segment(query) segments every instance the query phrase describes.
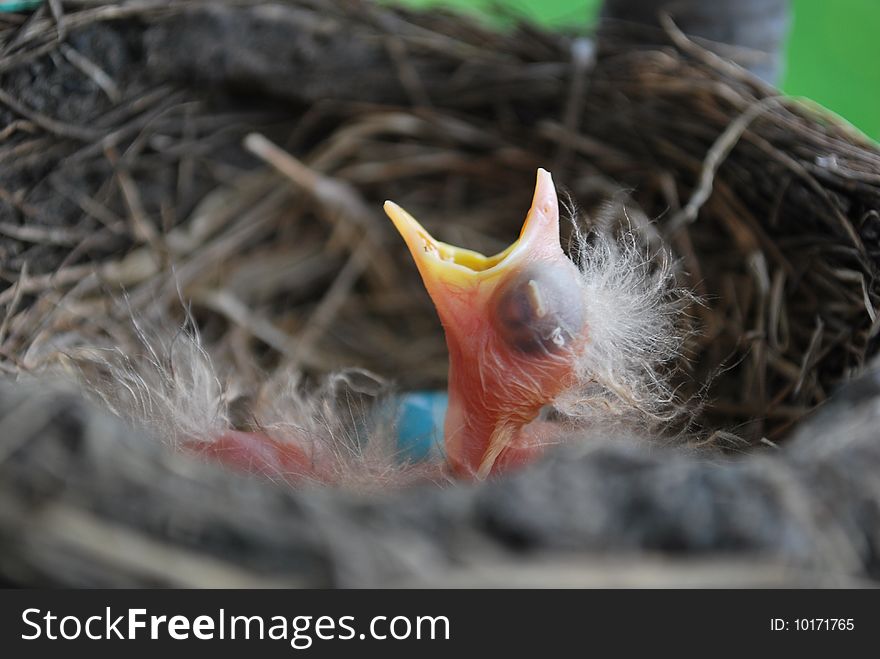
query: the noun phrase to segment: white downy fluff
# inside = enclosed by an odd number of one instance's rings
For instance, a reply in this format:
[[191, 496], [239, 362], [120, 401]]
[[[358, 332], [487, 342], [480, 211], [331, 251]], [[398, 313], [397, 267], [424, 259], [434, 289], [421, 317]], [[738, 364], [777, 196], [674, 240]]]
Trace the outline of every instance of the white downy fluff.
[[[355, 368], [330, 375], [315, 387], [307, 388], [298, 372], [279, 373], [261, 383], [244, 381], [232, 373], [220, 373], [191, 321], [169, 333], [166, 322], [144, 327], [143, 321], [131, 320], [141, 349], [130, 355], [120, 349], [89, 347], [65, 350], [64, 363], [97, 402], [135, 427], [145, 429], [150, 435], [174, 447], [214, 441], [233, 429], [256, 432], [277, 442], [293, 444], [322, 462], [320, 482], [356, 490], [379, 490], [442, 477], [437, 465], [406, 461], [398, 449], [394, 402], [388, 387], [379, 377]], [[270, 466], [260, 474], [273, 480], [299, 483], [315, 479], [313, 472], [285, 472]], [[232, 409], [243, 406], [245, 411], [235, 414]]]
[[67, 363], [90, 392], [113, 413], [137, 427], [144, 427], [157, 437], [175, 446], [186, 441], [207, 441], [231, 428], [229, 404], [234, 395], [235, 385], [223, 384], [215, 370], [213, 361], [203, 346], [199, 334], [191, 322], [172, 330], [155, 327], [145, 329], [142, 321], [132, 318], [132, 328], [138, 341], [138, 350], [131, 354], [118, 347], [87, 347], [70, 350], [65, 353]]
[[572, 255], [579, 269], [587, 316], [589, 339], [577, 362], [577, 384], [557, 398], [553, 406], [568, 418], [572, 425], [586, 429], [624, 425], [630, 428], [667, 426], [674, 418], [687, 411], [688, 406], [677, 399], [673, 382], [683, 357], [685, 343], [692, 333], [685, 307], [698, 301], [691, 292], [677, 285], [674, 259], [664, 247], [649, 245], [651, 227], [643, 216], [639, 229], [634, 228], [625, 205], [608, 205], [590, 232], [584, 232], [577, 221], [572, 221]]

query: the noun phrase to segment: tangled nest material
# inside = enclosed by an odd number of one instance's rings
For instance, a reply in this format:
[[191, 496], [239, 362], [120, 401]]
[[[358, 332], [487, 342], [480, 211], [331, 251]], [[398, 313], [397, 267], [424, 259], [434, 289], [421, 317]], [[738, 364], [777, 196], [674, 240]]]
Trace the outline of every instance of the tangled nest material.
[[[603, 25], [595, 41], [529, 28], [500, 34], [444, 13], [414, 13], [349, 1], [230, 2], [63, 2], [26, 17], [7, 15], [0, 18], [0, 278], [0, 368], [13, 378], [37, 373], [84, 345], [111, 346], [130, 356], [142, 349], [130, 318], [181, 318], [181, 297], [188, 303], [215, 360], [254, 384], [293, 369], [315, 377], [346, 367], [366, 368], [405, 387], [443, 387], [447, 364], [442, 334], [402, 245], [378, 211], [388, 197], [413, 211], [439, 239], [491, 253], [509, 244], [527, 207], [534, 168], [546, 166], [569, 192], [587, 226], [630, 225], [679, 256], [678, 284], [694, 290], [702, 302], [687, 310], [698, 326], [686, 349], [690, 369], [678, 385], [681, 399], [699, 396], [701, 436], [727, 440], [736, 449], [782, 441], [834, 388], [862, 370], [876, 349], [880, 223], [880, 153], [875, 145], [826, 112], [786, 98], [681, 34], [671, 20], [647, 41], [639, 27]], [[245, 402], [257, 390], [230, 392]]]

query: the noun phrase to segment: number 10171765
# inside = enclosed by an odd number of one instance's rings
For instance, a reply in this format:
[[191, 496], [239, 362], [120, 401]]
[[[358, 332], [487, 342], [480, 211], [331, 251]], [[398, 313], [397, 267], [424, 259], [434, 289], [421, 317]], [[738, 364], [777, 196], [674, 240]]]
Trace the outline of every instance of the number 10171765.
[[788, 620], [780, 618], [772, 618], [770, 622], [770, 627], [771, 631], [786, 631], [790, 630], [801, 631], [850, 631], [854, 630], [854, 618], [796, 618], [792, 620]]

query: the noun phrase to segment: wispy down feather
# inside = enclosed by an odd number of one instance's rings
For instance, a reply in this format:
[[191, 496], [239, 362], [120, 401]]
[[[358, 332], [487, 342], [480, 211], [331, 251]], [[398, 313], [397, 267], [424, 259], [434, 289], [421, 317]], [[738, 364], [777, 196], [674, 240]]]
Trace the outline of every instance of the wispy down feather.
[[683, 409], [675, 394], [674, 383], [675, 367], [681, 358], [685, 343], [692, 330], [688, 326], [684, 308], [695, 299], [690, 293], [677, 285], [673, 258], [664, 248], [649, 246], [644, 236], [626, 222], [617, 232], [613, 227], [601, 226], [586, 234], [574, 225], [572, 256], [579, 267], [590, 338], [577, 361], [577, 384], [556, 401], [556, 407], [576, 422], [599, 418], [609, 422], [614, 418], [635, 420], [640, 417], [646, 422], [667, 422]]
[[[251, 465], [252, 470], [269, 479], [297, 483], [313, 481], [359, 490], [377, 489], [442, 478], [438, 465], [409, 461], [397, 445], [396, 406], [388, 385], [377, 376], [355, 369], [334, 373], [315, 386], [307, 386], [298, 372], [279, 373], [261, 383], [245, 381], [230, 371], [221, 374], [191, 319], [171, 332], [165, 323], [145, 328], [141, 321], [131, 320], [141, 350], [130, 355], [117, 348], [84, 347], [66, 351], [65, 360], [89, 393], [111, 412], [172, 447], [208, 454], [211, 443], [248, 442], [262, 458]], [[307, 462], [301, 466], [272, 453], [276, 450], [305, 456]]]

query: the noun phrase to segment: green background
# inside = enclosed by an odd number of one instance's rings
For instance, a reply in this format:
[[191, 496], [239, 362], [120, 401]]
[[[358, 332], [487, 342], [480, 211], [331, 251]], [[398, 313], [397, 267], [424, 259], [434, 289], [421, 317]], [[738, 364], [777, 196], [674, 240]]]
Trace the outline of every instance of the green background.
[[[787, 46], [787, 64], [781, 87], [788, 94], [807, 97], [834, 111], [874, 138], [880, 139], [880, 25], [880, 0], [792, 0], [793, 19]], [[550, 27], [583, 25], [594, 17], [601, 0], [459, 0], [403, 0], [404, 4], [417, 7], [444, 6], [488, 16], [493, 5], [501, 6]]]

